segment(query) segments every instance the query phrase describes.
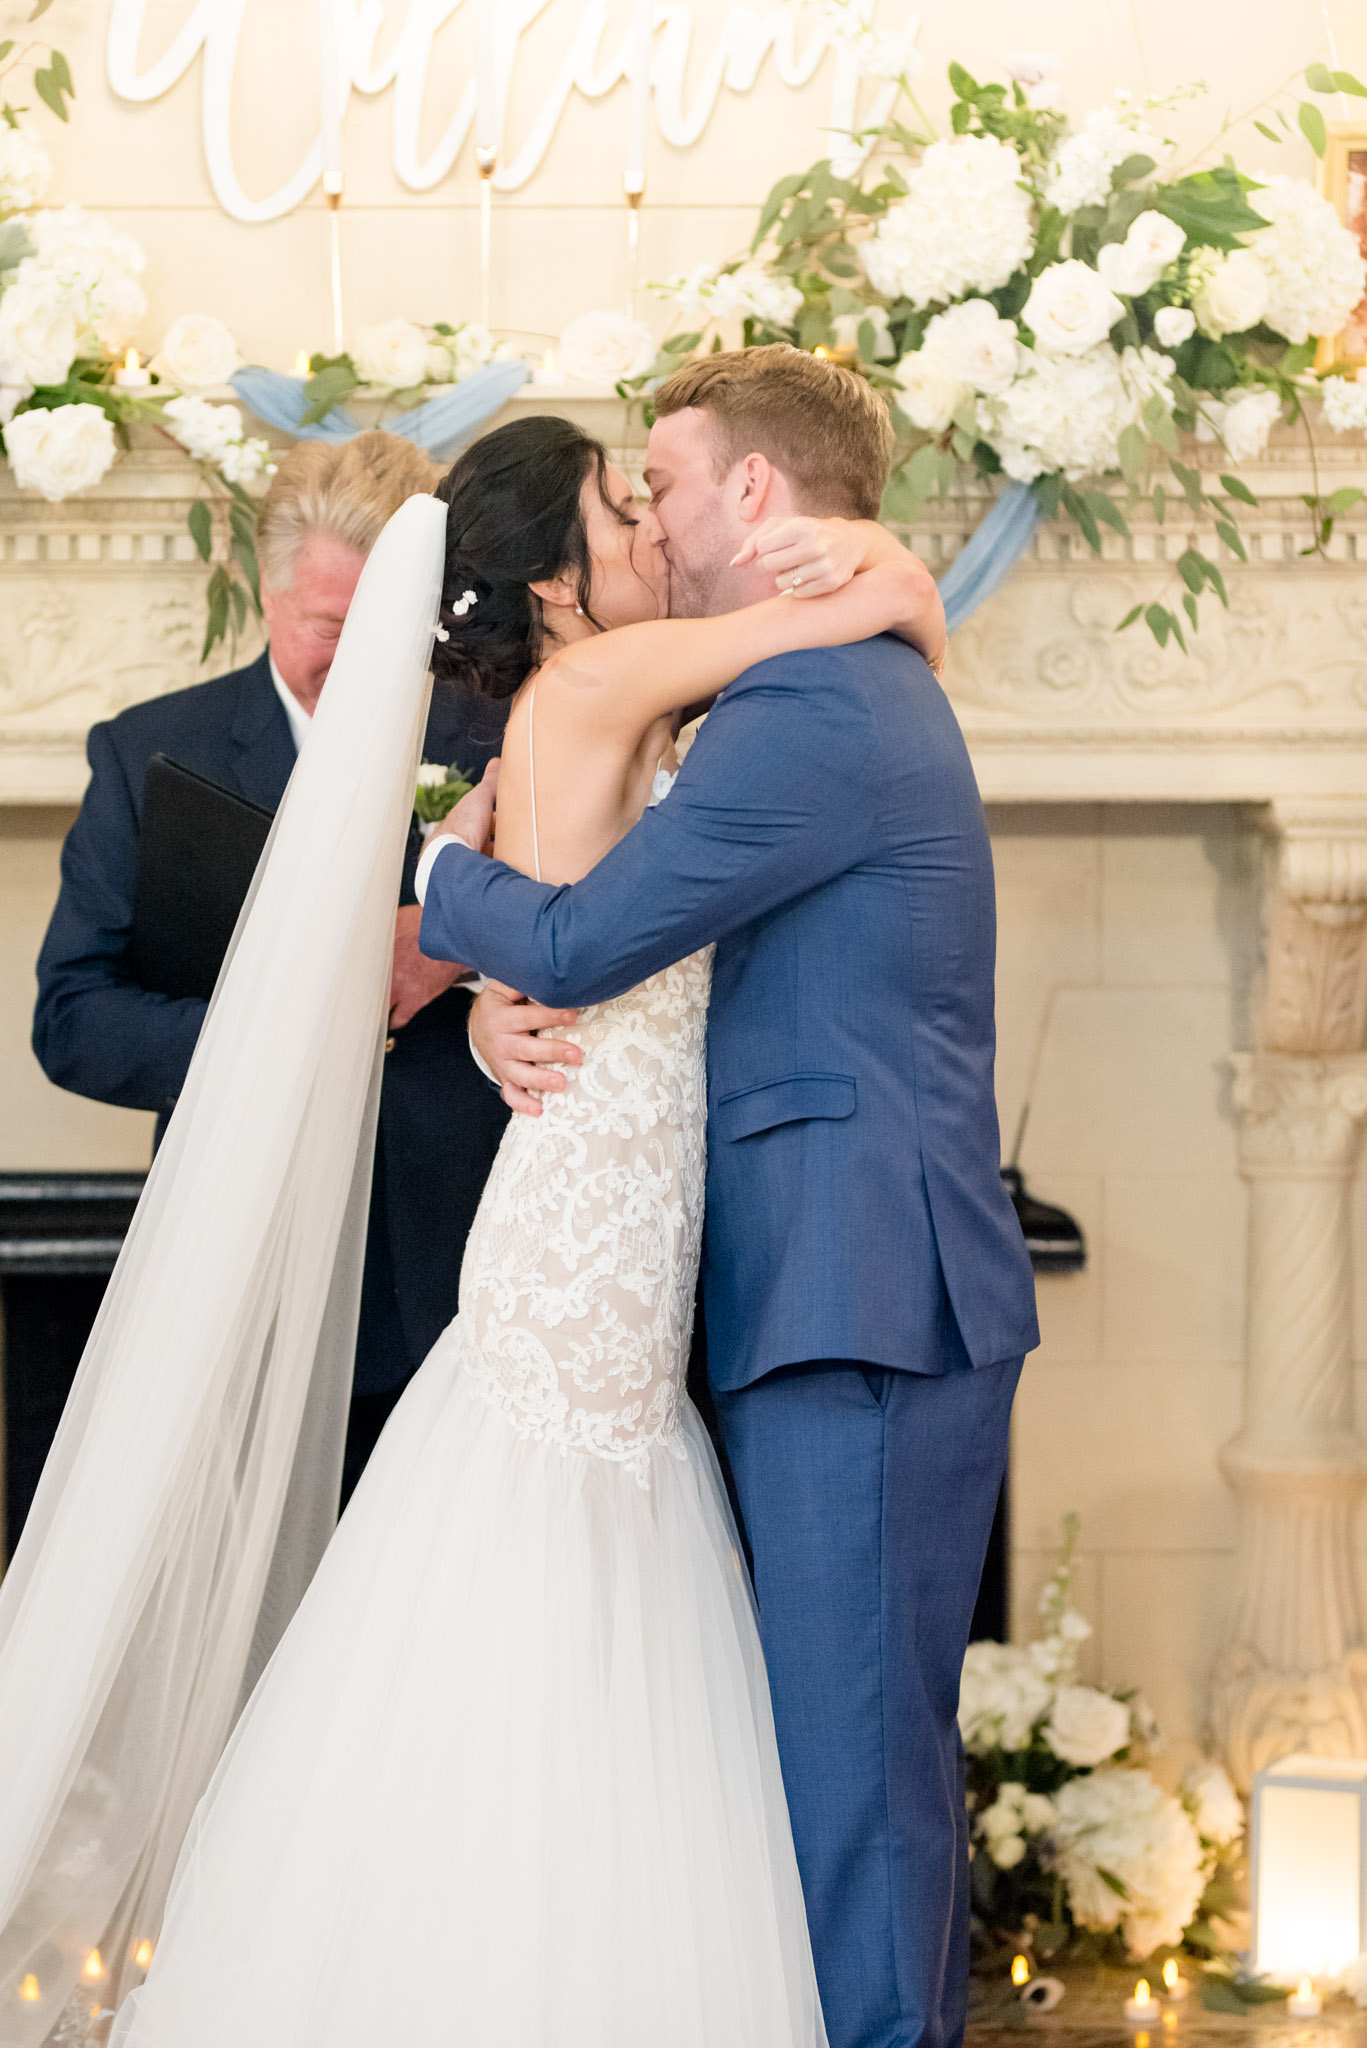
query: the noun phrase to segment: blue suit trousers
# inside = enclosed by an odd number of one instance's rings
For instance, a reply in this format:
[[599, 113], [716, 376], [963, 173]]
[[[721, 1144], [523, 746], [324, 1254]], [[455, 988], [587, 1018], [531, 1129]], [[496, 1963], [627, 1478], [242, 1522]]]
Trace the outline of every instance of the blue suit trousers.
[[952, 2048], [962, 2037], [967, 2005], [969, 1895], [963, 1759], [956, 1718], [960, 1672], [1006, 1457], [1010, 1410], [1022, 1362], [933, 1375], [829, 1360], [787, 1368], [715, 1399], [751, 1559], [788, 1800], [831, 2048]]

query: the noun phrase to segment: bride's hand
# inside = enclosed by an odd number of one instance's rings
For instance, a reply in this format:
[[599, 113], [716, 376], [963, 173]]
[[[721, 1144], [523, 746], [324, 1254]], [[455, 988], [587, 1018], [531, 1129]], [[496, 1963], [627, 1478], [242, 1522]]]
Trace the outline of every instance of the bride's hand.
[[733, 559], [731, 567], [754, 562], [773, 574], [777, 591], [804, 598], [827, 595], [845, 586], [868, 561], [870, 522], [802, 516], [767, 519], [756, 529]]

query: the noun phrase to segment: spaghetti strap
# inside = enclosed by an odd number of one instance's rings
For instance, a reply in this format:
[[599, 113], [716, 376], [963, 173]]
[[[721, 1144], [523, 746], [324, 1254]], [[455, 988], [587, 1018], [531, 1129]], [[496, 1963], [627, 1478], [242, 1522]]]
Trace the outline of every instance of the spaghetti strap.
[[535, 878], [538, 882], [542, 879], [539, 851], [535, 781], [534, 710], [536, 683], [533, 682], [529, 691], [528, 710], [528, 743], [531, 821]]

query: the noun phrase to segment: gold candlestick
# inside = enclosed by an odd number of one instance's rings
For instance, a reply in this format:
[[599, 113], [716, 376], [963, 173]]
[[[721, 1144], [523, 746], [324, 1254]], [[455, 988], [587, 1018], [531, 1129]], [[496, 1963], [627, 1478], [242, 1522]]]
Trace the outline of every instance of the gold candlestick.
[[330, 273], [334, 356], [344, 352], [344, 305], [340, 227], [340, 215], [343, 193], [342, 181], [340, 175], [325, 178], [325, 198], [329, 216], [330, 254]]
[[497, 147], [475, 147], [475, 157], [480, 181], [480, 269], [481, 273], [480, 314], [481, 322], [486, 329], [490, 328], [491, 281], [492, 203], [492, 182], [497, 164]]
[[639, 261], [640, 213], [644, 196], [644, 181], [634, 188], [629, 185], [626, 189], [628, 212], [627, 247], [628, 251], [628, 316], [636, 319], [639, 287]]

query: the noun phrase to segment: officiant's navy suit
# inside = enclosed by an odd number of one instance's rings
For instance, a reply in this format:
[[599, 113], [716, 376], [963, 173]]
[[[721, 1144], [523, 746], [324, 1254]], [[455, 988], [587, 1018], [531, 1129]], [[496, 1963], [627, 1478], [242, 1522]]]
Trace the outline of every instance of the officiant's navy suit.
[[[207, 1006], [199, 999], [174, 999], [142, 989], [131, 979], [126, 962], [136, 884], [143, 789], [148, 763], [158, 751], [272, 812], [279, 805], [296, 758], [290, 727], [265, 656], [227, 676], [136, 705], [89, 733], [90, 785], [63, 849], [61, 890], [39, 959], [33, 1047], [48, 1077], [59, 1086], [110, 1104], [169, 1114], [182, 1087]], [[456, 1311], [458, 1273], [464, 1241], [506, 1120], [506, 1110], [472, 1063], [467, 1036], [468, 995], [450, 989], [392, 1036], [381, 1092], [354, 1393], [370, 1403], [398, 1394]], [[435, 691], [424, 744], [425, 758], [479, 772], [501, 745], [502, 708]], [[399, 900], [413, 903], [411, 881], [420, 841], [411, 833]]]
[[708, 1168], [703, 1286], [709, 1369], [750, 1551], [792, 1821], [831, 2048], [941, 2048], [961, 2035], [967, 1995], [968, 1873], [957, 1685], [1005, 1457], [1009, 1411], [1023, 1355], [1038, 1342], [1031, 1269], [1002, 1180], [993, 1090], [995, 909], [990, 847], [968, 754], [948, 702], [919, 655], [885, 636], [853, 647], [784, 656], [749, 669], [723, 694], [688, 755], [673, 791], [579, 884], [548, 888], [458, 847], [437, 858], [426, 887], [423, 951], [472, 963], [549, 1005], [579, 1005], [609, 998], [712, 940], [716, 945], [708, 1037]]

